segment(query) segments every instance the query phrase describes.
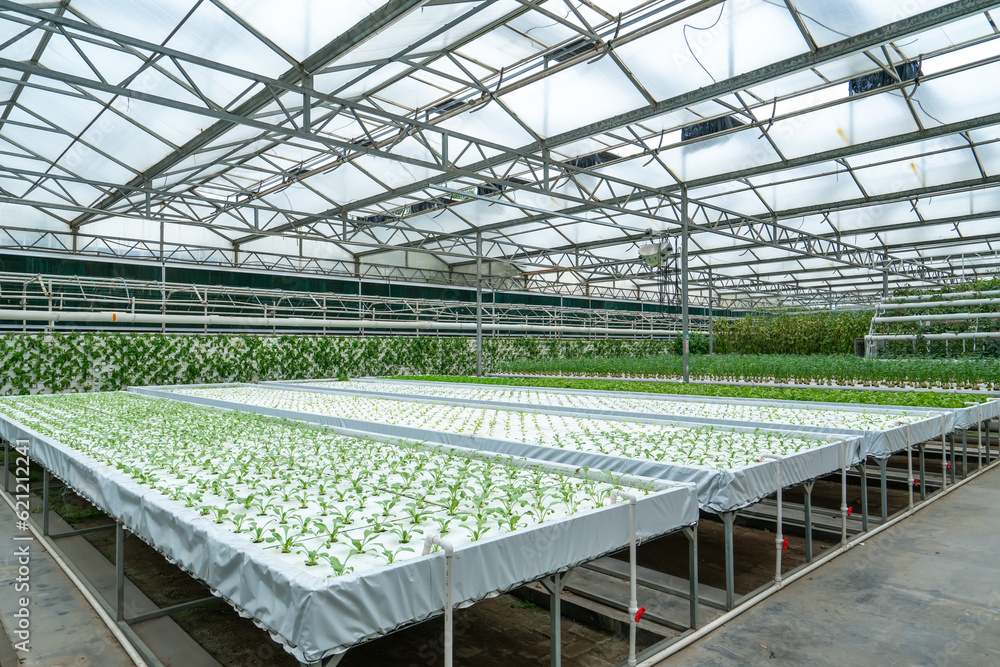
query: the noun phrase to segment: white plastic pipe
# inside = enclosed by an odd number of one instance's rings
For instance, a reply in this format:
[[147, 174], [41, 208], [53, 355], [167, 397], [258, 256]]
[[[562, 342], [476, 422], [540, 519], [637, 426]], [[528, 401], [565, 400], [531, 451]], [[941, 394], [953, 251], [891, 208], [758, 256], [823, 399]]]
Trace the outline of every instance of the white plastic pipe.
[[784, 547], [783, 524], [783, 505], [782, 501], [783, 485], [782, 465], [783, 457], [779, 455], [767, 454], [762, 458], [776, 461], [776, 480], [777, 492], [776, 497], [777, 505], [776, 528], [776, 539], [775, 537], [776, 551], [775, 582], [779, 589], [782, 585], [782, 554]]
[[[423, 320], [392, 320], [326, 319], [285, 317], [281, 318], [216, 315], [185, 315], [104, 311], [92, 312], [22, 310], [0, 309], [0, 320], [57, 322], [62, 321], [108, 324], [169, 324], [195, 326], [244, 326], [278, 328], [345, 328], [425, 330], [444, 331], [476, 331], [476, 322], [439, 322]], [[483, 330], [540, 333], [566, 333], [657, 336], [678, 336], [681, 332], [673, 330], [611, 327], [586, 327], [566, 325], [559, 326], [522, 324], [483, 324]]]
[[[899, 302], [906, 302], [929, 301], [935, 299], [951, 299], [961, 297], [968, 297], [970, 292], [958, 292], [944, 293], [925, 295], [920, 295], [895, 298]], [[988, 296], [1000, 296], [1000, 291], [983, 291], [979, 292], [971, 292], [981, 297]]]
[[991, 299], [970, 299], [939, 301], [928, 301], [882, 304], [882, 309], [886, 311], [891, 310], [897, 310], [921, 308], [929, 308], [947, 306], [967, 306], [990, 305], [1000, 304], [1000, 299], [995, 298]]
[[939, 321], [962, 320], [995, 319], [1000, 318], [1000, 312], [993, 312], [991, 313], [946, 313], [888, 317], [876, 317], [871, 321], [879, 323], [892, 323], [922, 321]]
[[[854, 538], [846, 545], [836, 546], [816, 560], [791, 574], [785, 580], [786, 585], [803, 578], [831, 560], [902, 521], [925, 507], [996, 467], [1000, 465], [998, 461], [925, 500], [921, 504]], [[773, 585], [745, 601], [736, 608], [726, 613], [699, 629], [681, 638], [669, 646], [643, 660], [637, 667], [660, 667], [666, 659], [706, 636], [779, 591], [777, 586]]]
[[929, 334], [872, 334], [865, 336], [866, 340], [876, 341], [881, 340], [914, 340], [919, 336], [927, 340], [956, 340], [987, 339], [1000, 338], [1000, 332], [974, 332], [972, 333], [951, 333]]
[[612, 498], [620, 498], [628, 501], [630, 505], [630, 528], [631, 534], [630, 549], [630, 592], [629, 613], [630, 631], [628, 667], [636, 667], [636, 652], [637, 616], [639, 612], [637, 597], [637, 573], [636, 554], [637, 532], [637, 497], [633, 494], [624, 492], [616, 488], [612, 493]]
[[445, 585], [445, 597], [444, 618], [445, 622], [444, 635], [444, 659], [445, 667], [453, 667], [454, 641], [453, 607], [453, 564], [454, 548], [452, 543], [437, 536], [428, 536], [425, 540], [422, 555], [429, 554], [433, 546], [437, 545], [443, 549], [446, 562]]

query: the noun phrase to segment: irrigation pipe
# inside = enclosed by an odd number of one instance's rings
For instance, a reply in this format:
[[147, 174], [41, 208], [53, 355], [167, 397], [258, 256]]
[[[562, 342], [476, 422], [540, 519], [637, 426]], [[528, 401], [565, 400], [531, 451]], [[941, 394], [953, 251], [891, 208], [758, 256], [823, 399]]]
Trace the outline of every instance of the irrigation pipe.
[[[291, 317], [262, 317], [219, 315], [185, 315], [102, 311], [98, 312], [19, 310], [0, 309], [0, 321], [28, 321], [115, 324], [168, 324], [192, 326], [241, 326], [274, 328], [355, 329], [390, 329], [445, 331], [476, 331], [477, 322], [455, 322], [423, 320], [390, 320], [334, 319]], [[500, 324], [482, 324], [483, 331], [505, 331], [539, 333], [565, 333], [656, 336], [678, 336], [681, 332], [675, 330], [614, 327], [589, 327], [568, 325]]]
[[[1000, 459], [970, 476], [946, 488], [942, 488], [940, 492], [881, 525], [857, 536], [844, 545], [834, 548], [810, 564], [790, 574], [784, 579], [783, 587], [811, 573], [822, 565], [916, 513], [925, 507], [996, 467], [1000, 466]], [[638, 663], [638, 667], [654, 667], [667, 658], [692, 644], [758, 604], [780, 590], [775, 583], [770, 587], [758, 593], [737, 607], [697, 630], [681, 638], [661, 651], [646, 658], [642, 662]]]
[[[34, 538], [44, 547], [48, 554], [56, 564], [77, 588], [121, 645], [136, 667], [149, 667], [148, 664], [122, 631], [116, 621], [112, 619], [103, 606], [93, 595], [62, 558], [47, 538], [42, 535], [31, 520], [27, 524]], [[5, 489], [0, 495], [16, 515], [17, 509]]]

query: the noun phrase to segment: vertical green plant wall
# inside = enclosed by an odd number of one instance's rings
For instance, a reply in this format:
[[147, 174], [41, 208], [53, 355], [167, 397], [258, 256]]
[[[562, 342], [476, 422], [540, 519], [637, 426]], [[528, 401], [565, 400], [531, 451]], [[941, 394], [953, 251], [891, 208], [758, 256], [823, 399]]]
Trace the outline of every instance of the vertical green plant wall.
[[818, 313], [764, 317], [751, 316], [733, 320], [718, 320], [714, 321], [715, 335], [715, 349], [716, 353], [763, 354], [854, 354], [854, 339], [867, 335], [870, 327], [873, 311], [858, 312]]
[[[338, 377], [342, 373], [350, 376], [404, 374], [472, 374], [475, 370], [475, 339], [467, 338], [376, 336], [367, 337], [321, 336], [190, 335], [111, 333], [63, 334], [0, 334], [0, 395], [14, 394], [117, 390], [134, 385], [182, 384]], [[642, 356], [664, 352], [670, 342], [662, 340], [572, 340], [552, 338], [488, 338], [484, 340], [484, 370], [491, 371], [508, 361], [546, 357], [555, 358], [582, 356]]]

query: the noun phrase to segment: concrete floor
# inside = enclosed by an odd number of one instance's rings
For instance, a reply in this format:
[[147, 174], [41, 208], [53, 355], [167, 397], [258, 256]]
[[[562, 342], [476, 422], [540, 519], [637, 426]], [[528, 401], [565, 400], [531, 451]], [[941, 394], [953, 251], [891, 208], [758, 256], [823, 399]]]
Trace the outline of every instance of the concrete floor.
[[[0, 641], [7, 643], [0, 651], [0, 666], [60, 667], [131, 667], [133, 663], [90, 605], [43, 548], [35, 541], [22, 539], [32, 534], [15, 527], [15, 515], [4, 502], [0, 507], [0, 591], [0, 612], [3, 628]], [[20, 597], [29, 598], [30, 638], [27, 651], [12, 651], [11, 644], [20, 640], [14, 636]], [[27, 548], [29, 557], [27, 578], [19, 575], [18, 549]], [[20, 579], [31, 587], [27, 592], [18, 592], [15, 588]]]
[[661, 664], [667, 667], [749, 665], [875, 665], [1000, 666], [1000, 530], [1000, 470], [991, 471], [803, 578]]

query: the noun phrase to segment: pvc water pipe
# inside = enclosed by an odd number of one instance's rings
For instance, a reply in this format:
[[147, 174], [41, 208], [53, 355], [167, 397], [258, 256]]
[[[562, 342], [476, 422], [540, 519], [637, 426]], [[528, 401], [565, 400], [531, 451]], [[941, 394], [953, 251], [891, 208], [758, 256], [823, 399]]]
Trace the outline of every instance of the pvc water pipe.
[[[217, 315], [186, 315], [105, 311], [91, 312], [19, 310], [0, 309], [0, 320], [57, 322], [62, 321], [108, 324], [170, 324], [194, 326], [241, 326], [293, 328], [347, 328], [461, 331], [476, 331], [476, 322], [439, 322], [423, 320], [401, 320], [323, 319], [286, 317], [282, 318]], [[483, 330], [537, 333], [567, 333], [657, 336], [680, 336], [680, 331], [656, 329], [600, 327], [586, 327], [567, 325], [556, 326], [525, 324], [483, 324]]]
[[913, 302], [930, 300], [935, 298], [942, 299], [948, 299], [966, 296], [972, 294], [976, 294], [980, 296], [996, 296], [1000, 295], [1000, 291], [987, 291], [971, 292], [967, 291], [965, 292], [957, 292], [901, 297], [896, 298], [898, 302]]
[[926, 340], [963, 340], [1000, 338], [1000, 332], [969, 332], [967, 333], [916, 334], [872, 334], [865, 336], [865, 340], [913, 340], [920, 337]]
[[612, 493], [612, 498], [620, 498], [628, 501], [630, 505], [630, 528], [631, 534], [630, 549], [630, 589], [629, 616], [630, 632], [628, 666], [635, 667], [637, 663], [636, 656], [636, 639], [639, 610], [637, 598], [637, 578], [636, 553], [637, 531], [637, 497], [633, 494], [623, 492], [619, 489], [615, 489]]
[[454, 641], [453, 606], [453, 564], [454, 548], [451, 542], [444, 540], [439, 536], [428, 536], [425, 540], [422, 555], [427, 556], [435, 544], [443, 549], [446, 562], [445, 587], [446, 586], [444, 614], [445, 623], [444, 636], [444, 659], [445, 667], [453, 667]]
[[993, 312], [991, 313], [951, 313], [903, 316], [891, 317], [875, 317], [872, 321], [878, 323], [893, 323], [923, 321], [975, 320], [978, 319], [1000, 319], [1000, 312]]
[[779, 455], [767, 454], [762, 458], [776, 461], [777, 468], [776, 472], [777, 490], [776, 498], [777, 504], [776, 529], [776, 539], [775, 537], [776, 551], [775, 582], [778, 588], [782, 588], [782, 554], [784, 547], [782, 499], [783, 484], [782, 467], [783, 457]]
[[[1000, 465], [999, 461], [956, 483], [903, 514], [898, 515], [868, 532], [855, 537], [848, 544], [835, 547], [815, 561], [792, 573], [786, 578], [785, 583], [789, 584], [810, 574], [818, 568], [838, 556], [900, 522], [988, 471]], [[682, 637], [669, 646], [658, 652], [645, 658], [637, 667], [658, 667], [669, 657], [714, 631], [779, 591], [778, 587], [773, 585], [748, 599], [738, 607], [726, 613], [699, 629]]]
[[993, 305], [1000, 304], [1000, 299], [966, 299], [962, 300], [932, 301], [897, 303], [886, 303], [881, 306], [883, 310], [896, 310], [956, 306], [966, 306]]

